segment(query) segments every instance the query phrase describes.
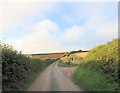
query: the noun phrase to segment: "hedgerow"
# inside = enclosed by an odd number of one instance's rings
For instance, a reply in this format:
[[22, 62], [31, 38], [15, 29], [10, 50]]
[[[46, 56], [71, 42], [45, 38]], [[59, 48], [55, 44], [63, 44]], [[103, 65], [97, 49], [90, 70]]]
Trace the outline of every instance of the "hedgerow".
[[[112, 91], [118, 90], [118, 85], [117, 87], [119, 79], [118, 78], [118, 71], [120, 68], [118, 66], [118, 60], [119, 62], [118, 57], [118, 39], [113, 39], [112, 41], [107, 43], [108, 44], [100, 45], [96, 47], [91, 50], [90, 51], [87, 55], [79, 65], [79, 69], [81, 68], [82, 70], [82, 68], [85, 69], [99, 73], [100, 73], [104, 76], [106, 77], [106, 81], [105, 79], [103, 83], [102, 81], [97, 85], [102, 86], [106, 84], [105, 82], [108, 82], [109, 84], [110, 85], [105, 87], [108, 87], [108, 91], [110, 89], [112, 89]], [[84, 75], [86, 73], [87, 75], [87, 72], [84, 72], [84, 69], [83, 71]], [[78, 70], [77, 74], [78, 72], [80, 73]], [[98, 80], [100, 78], [99, 76]], [[95, 82], [94, 82], [95, 84], [97, 83]], [[84, 86], [83, 86], [84, 88], [86, 87]], [[91, 87], [90, 85], [89, 88]], [[89, 85], [89, 82], [88, 83]], [[94, 88], [95, 90], [95, 87]], [[91, 89], [92, 91], [92, 88]]]
[[7, 44], [3, 44], [1, 45], [0, 45], [2, 48], [2, 76], [3, 74], [2, 81], [2, 90], [5, 91], [19, 91], [18, 88], [21, 82], [27, 82], [29, 77], [32, 77], [30, 76], [34, 73], [36, 73], [42, 70], [49, 65], [55, 61], [55, 59], [43, 59], [43, 60], [35, 58], [31, 58], [26, 56], [20, 52], [16, 50], [11, 46], [10, 46]]
[[80, 66], [84, 67], [83, 66], [91, 68], [97, 71], [99, 71], [105, 73], [111, 74], [113, 76], [117, 77], [118, 75], [118, 39], [113, 39], [112, 41], [107, 43], [106, 45], [104, 44], [105, 45], [100, 45], [92, 49], [85, 58], [83, 63], [80, 64]]
[[92, 49], [89, 53], [84, 60], [85, 62], [92, 61], [103, 61], [107, 63], [111, 64], [111, 63], [115, 65], [118, 64], [118, 39], [113, 39], [112, 41], [107, 43], [106, 45], [104, 44], [105, 45], [100, 45]]

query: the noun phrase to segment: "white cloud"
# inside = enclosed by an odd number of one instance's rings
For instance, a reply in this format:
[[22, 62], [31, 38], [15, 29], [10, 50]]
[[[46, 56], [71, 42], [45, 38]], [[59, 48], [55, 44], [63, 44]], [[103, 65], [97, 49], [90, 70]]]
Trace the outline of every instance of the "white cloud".
[[[117, 29], [116, 22], [115, 22], [113, 26], [113, 23], [110, 23], [108, 24], [106, 23], [108, 22], [104, 22], [108, 25], [102, 25], [98, 24], [95, 27], [91, 25], [95, 25], [96, 23], [94, 20], [92, 23], [92, 20], [88, 22], [81, 27], [74, 25], [70, 28], [66, 29], [66, 30], [61, 32], [58, 27], [57, 23], [53, 22], [50, 20], [44, 20], [39, 22], [32, 27], [33, 28], [31, 33], [30, 33], [26, 36], [23, 38], [19, 40], [14, 40], [9, 42], [16, 48], [16, 49], [22, 51], [24, 53], [32, 53], [49, 52], [53, 52], [69, 50], [82, 49], [87, 49], [91, 48], [95, 46], [95, 44], [101, 43], [100, 40], [105, 40], [109, 39], [114, 38], [117, 33]], [[91, 34], [93, 30], [91, 29], [96, 29], [96, 30], [93, 35]], [[83, 37], [87, 37], [86, 35], [90, 36], [88, 34], [89, 32], [91, 36], [88, 38], [87, 39]], [[77, 41], [77, 45], [76, 43]], [[90, 25], [92, 26], [89, 26]]]
[[[0, 6], [0, 36], [5, 35], [3, 34], [9, 33], [9, 30], [7, 30], [11, 27], [16, 27], [22, 25], [25, 29], [28, 24], [27, 22], [26, 24], [26, 18], [28, 17], [32, 17], [30, 18], [38, 16], [42, 18], [42, 17], [46, 16], [44, 14], [45, 11], [49, 11], [55, 9], [56, 5], [55, 3], [50, 4], [48, 3], [42, 3], [42, 2], [40, 3], [24, 2], [19, 3], [15, 2], [9, 2], [5, 3], [1, 3]], [[12, 32], [11, 30], [10, 32]]]
[[32, 2], [118, 2], [120, 0], [96, 0], [98, 1], [94, 0], [1, 0], [1, 2], [29, 2], [27, 1]]
[[78, 40], [80, 39], [78, 38], [82, 38], [80, 37], [84, 35], [84, 32], [82, 28], [74, 25], [72, 28], [66, 30], [65, 33], [65, 38], [66, 42], [73, 43], [77, 41]]
[[43, 21], [38, 23], [34, 26], [34, 30], [36, 30], [44, 33], [45, 32], [49, 30], [50, 31], [55, 33], [58, 32], [58, 27], [56, 23], [52, 22], [49, 20], [43, 20]]
[[108, 39], [117, 38], [118, 30], [117, 24], [116, 26], [107, 26], [104, 28], [99, 29], [96, 34], [96, 38], [104, 40]]
[[[77, 7], [75, 10], [77, 17], [75, 15], [72, 20], [71, 17], [73, 15], [65, 14], [67, 15], [60, 14], [63, 15], [65, 22], [66, 21], [68, 21], [70, 23], [74, 22], [73, 23], [72, 26], [68, 28], [66, 28], [62, 31], [60, 31], [60, 26], [58, 25], [61, 21], [62, 19], [57, 20], [60, 21], [57, 24], [57, 21], [54, 21], [51, 19], [44, 20], [45, 19], [44, 12], [47, 11], [54, 9], [56, 9], [56, 5], [54, 4], [47, 5], [46, 3], [45, 6], [42, 2], [42, 4], [25, 3], [27, 4], [19, 3], [18, 5], [18, 3], [15, 5], [10, 4], [5, 4], [4, 10], [3, 14], [5, 15], [3, 19], [4, 20], [3, 25], [5, 28], [12, 25], [12, 27], [16, 27], [19, 23], [19, 25], [21, 24], [25, 25], [27, 23], [23, 20], [26, 20], [23, 18], [27, 18], [27, 15], [33, 16], [35, 19], [36, 15], [39, 19], [39, 17], [43, 17], [43, 20], [39, 22], [38, 23], [34, 22], [30, 27], [28, 24], [28, 27], [33, 31], [27, 34], [29, 35], [27, 35], [20, 39], [9, 41], [17, 50], [21, 50], [24, 53], [34, 53], [47, 52], [71, 50], [80, 49], [86, 49], [94, 47], [97, 44], [99, 44], [99, 40], [108, 40], [112, 38], [114, 38], [117, 33], [117, 19], [115, 20], [113, 20], [109, 18], [109, 14], [103, 14], [106, 12], [100, 12], [104, 10], [106, 6], [104, 4], [101, 8], [100, 6], [85, 5], [88, 7], [84, 7], [84, 3], [82, 7]], [[82, 24], [80, 24], [81, 26], [75, 24], [76, 21], [82, 21], [80, 20], [85, 18], [87, 20]], [[113, 10], [108, 12], [110, 12], [111, 15], [113, 12]], [[25, 28], [27, 26], [24, 26], [24, 27]]]
[[111, 22], [105, 19], [104, 20], [104, 16], [99, 15], [97, 16], [96, 16], [90, 19], [84, 26], [85, 27], [87, 27], [86, 31], [90, 33], [91, 32], [95, 30], [95, 32], [93, 36], [94, 37], [91, 37], [90, 41], [93, 40], [93, 41], [96, 40], [96, 41], [99, 40], [110, 40], [116, 37], [117, 39], [116, 35], [117, 37], [118, 31], [117, 18], [115, 19], [117, 20], [111, 21]]
[[49, 51], [53, 52], [51, 51], [57, 51], [55, 50], [59, 48], [57, 47], [61, 47], [57, 45], [59, 44], [57, 44], [53, 34], [59, 33], [58, 32], [58, 28], [56, 23], [52, 22], [49, 20], [44, 20], [40, 22], [33, 26], [33, 30], [32, 31], [29, 35], [25, 37], [20, 40], [14, 40], [11, 42], [10, 42], [15, 48], [20, 50], [24, 52], [25, 53], [33, 53], [34, 50], [35, 54], [37, 52], [45, 52]]
[[[44, 20], [36, 24], [31, 28], [33, 28], [31, 33], [30, 33], [26, 36], [23, 38], [19, 40], [20, 39], [16, 40], [9, 41], [8, 40], [9, 44], [13, 45], [16, 49], [23, 52], [24, 53], [33, 53], [46, 52], [50, 52], [63, 51], [67, 49], [67, 50], [69, 49], [73, 49], [70, 46], [66, 45], [63, 44], [66, 42], [66, 44], [77, 42], [75, 41], [78, 40], [83, 34], [82, 28], [74, 25], [72, 28], [68, 29], [65, 30], [65, 33], [62, 33], [59, 29], [58, 25], [56, 23], [49, 20]], [[66, 41], [63, 41], [64, 40]]]

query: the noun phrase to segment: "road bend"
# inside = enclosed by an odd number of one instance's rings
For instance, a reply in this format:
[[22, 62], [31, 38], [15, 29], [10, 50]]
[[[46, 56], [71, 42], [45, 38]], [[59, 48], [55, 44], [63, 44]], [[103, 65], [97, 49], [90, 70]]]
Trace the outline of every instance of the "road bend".
[[[45, 69], [36, 79], [27, 90], [28, 91], [82, 91], [74, 82], [68, 75], [65, 75], [70, 72], [72, 70], [67, 70], [69, 71], [66, 73], [64, 73], [64, 69], [63, 71], [59, 69], [62, 69], [62, 67], [58, 67], [57, 64], [59, 61], [57, 61], [55, 62]], [[63, 69], [65, 68], [71, 69], [73, 68], [63, 67]]]

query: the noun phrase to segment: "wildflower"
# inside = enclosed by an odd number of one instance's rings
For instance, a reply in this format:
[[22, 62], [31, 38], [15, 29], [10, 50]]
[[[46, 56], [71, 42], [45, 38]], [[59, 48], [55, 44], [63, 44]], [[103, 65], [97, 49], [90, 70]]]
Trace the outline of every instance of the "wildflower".
[[112, 64], [114, 62], [110, 61], [109, 64]]

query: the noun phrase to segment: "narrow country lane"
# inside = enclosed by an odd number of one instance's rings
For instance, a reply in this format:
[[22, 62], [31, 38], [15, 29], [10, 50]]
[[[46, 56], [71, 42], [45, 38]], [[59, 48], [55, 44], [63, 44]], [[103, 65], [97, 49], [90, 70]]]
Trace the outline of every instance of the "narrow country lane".
[[66, 75], [64, 75], [66, 74], [62, 72], [64, 71], [59, 70], [63, 67], [58, 67], [57, 65], [58, 61], [56, 61], [43, 71], [37, 78], [27, 90], [28, 91], [81, 91], [81, 89], [79, 89], [79, 88], [71, 79], [71, 78]]

